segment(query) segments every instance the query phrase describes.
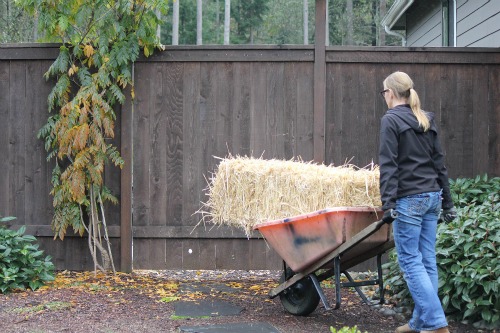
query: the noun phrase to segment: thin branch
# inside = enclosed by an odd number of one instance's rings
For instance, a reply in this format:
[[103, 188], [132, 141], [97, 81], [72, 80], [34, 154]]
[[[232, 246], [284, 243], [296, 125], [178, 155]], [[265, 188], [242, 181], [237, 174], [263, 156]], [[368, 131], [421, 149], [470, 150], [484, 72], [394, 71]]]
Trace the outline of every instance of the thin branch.
[[111, 262], [113, 273], [117, 274], [116, 273], [114, 262], [111, 249], [111, 245], [109, 239], [108, 230], [105, 218], [104, 209], [104, 207], [102, 199], [100, 192], [98, 194], [100, 207], [101, 209], [102, 221], [104, 229], [105, 236], [104, 237], [106, 241]]

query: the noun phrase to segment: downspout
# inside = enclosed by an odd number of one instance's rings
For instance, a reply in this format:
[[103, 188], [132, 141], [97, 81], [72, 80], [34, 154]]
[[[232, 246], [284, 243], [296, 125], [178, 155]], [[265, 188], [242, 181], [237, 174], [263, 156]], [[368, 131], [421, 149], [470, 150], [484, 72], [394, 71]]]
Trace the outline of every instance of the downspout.
[[398, 20], [414, 2], [416, 0], [396, 0], [391, 7], [382, 20], [381, 23], [384, 27], [385, 32], [391, 35], [396, 36], [402, 39], [402, 46], [406, 46], [407, 42], [406, 37], [402, 34], [391, 30], [394, 25]]
[[402, 46], [405, 47], [406, 45], [406, 39], [404, 35], [394, 31], [390, 30], [389, 26], [385, 25], [384, 28], [386, 33], [391, 35], [396, 36], [402, 39]]

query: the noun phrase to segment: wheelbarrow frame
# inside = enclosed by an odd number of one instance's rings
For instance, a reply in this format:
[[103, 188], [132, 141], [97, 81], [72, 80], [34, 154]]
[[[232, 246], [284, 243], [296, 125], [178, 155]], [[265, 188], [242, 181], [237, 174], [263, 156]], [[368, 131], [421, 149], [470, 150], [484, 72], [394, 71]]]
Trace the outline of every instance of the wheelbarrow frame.
[[[286, 293], [290, 288], [303, 279], [309, 278], [312, 282], [326, 310], [332, 309], [319, 283], [333, 276], [335, 280], [335, 290], [336, 297], [334, 309], [338, 309], [341, 304], [341, 297], [340, 288], [345, 287], [353, 287], [357, 292], [365, 303], [370, 303], [359, 287], [371, 285], [379, 285], [380, 295], [380, 304], [385, 303], [384, 296], [383, 279], [381, 258], [384, 253], [394, 247], [394, 242], [392, 239], [374, 248], [369, 251], [348, 260], [342, 262], [342, 256], [346, 254], [364, 240], [372, 235], [386, 223], [380, 220], [370, 224], [331, 252], [301, 271], [290, 277], [287, 273], [288, 270], [285, 262], [283, 260], [284, 278], [285, 281], [275, 288], [269, 291], [269, 296], [271, 299], [276, 297], [282, 293]], [[375, 256], [377, 257], [377, 279], [361, 281], [354, 281], [346, 270]], [[345, 275], [349, 282], [341, 283], [340, 278], [341, 273]], [[325, 272], [318, 271], [327, 269]]]

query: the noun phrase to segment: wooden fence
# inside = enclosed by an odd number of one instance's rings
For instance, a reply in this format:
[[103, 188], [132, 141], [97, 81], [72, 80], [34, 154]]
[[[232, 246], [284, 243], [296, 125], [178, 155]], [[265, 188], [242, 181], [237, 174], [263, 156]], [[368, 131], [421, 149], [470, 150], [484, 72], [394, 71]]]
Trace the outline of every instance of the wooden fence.
[[[394, 70], [403, 70], [412, 76], [425, 109], [436, 113], [451, 178], [470, 177], [485, 173], [500, 177], [500, 49], [444, 48], [415, 49], [403, 48], [350, 48], [326, 47], [323, 57], [317, 57], [317, 48], [305, 46], [215, 47], [175, 47], [138, 62], [134, 65], [135, 101], [128, 100], [118, 111], [115, 142], [120, 148], [126, 163], [123, 170], [107, 168], [105, 181], [120, 198], [120, 206], [108, 208], [115, 262], [124, 270], [143, 269], [272, 269], [281, 267], [280, 259], [256, 233], [248, 240], [241, 230], [198, 225], [200, 202], [205, 200], [206, 179], [216, 167], [219, 159], [229, 153], [287, 159], [300, 156], [305, 160], [315, 160], [338, 165], [348, 161], [359, 166], [377, 162], [380, 118], [387, 109], [378, 92], [382, 89], [382, 80]], [[64, 241], [54, 240], [50, 225], [51, 216], [50, 177], [52, 166], [45, 161], [46, 152], [35, 134], [47, 119], [47, 97], [54, 82], [43, 80], [43, 74], [58, 54], [57, 45], [0, 45], [0, 214], [17, 216], [14, 227], [26, 224], [28, 232], [37, 236], [44, 250], [53, 257], [59, 269], [90, 269], [92, 265], [84, 238], [69, 236]]]

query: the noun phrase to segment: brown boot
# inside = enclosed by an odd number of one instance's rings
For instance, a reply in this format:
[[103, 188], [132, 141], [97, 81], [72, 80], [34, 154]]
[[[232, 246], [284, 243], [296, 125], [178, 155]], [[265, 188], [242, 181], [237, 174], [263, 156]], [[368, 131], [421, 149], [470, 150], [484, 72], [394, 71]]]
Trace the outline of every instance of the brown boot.
[[404, 324], [406, 325], [401, 326], [396, 329], [395, 333], [417, 333], [417, 331], [412, 330], [409, 326], [409, 324]]
[[450, 333], [448, 329], [448, 327], [444, 327], [436, 330], [426, 331], [422, 331], [419, 333]]

